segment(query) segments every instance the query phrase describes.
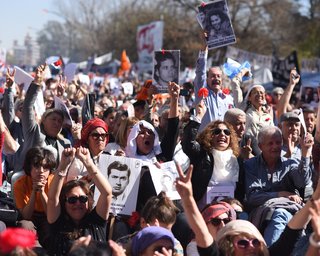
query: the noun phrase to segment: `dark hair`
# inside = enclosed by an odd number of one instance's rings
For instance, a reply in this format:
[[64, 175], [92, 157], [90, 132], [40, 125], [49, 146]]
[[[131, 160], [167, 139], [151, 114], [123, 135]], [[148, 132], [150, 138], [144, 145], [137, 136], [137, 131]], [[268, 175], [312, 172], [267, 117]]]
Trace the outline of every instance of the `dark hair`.
[[220, 23], [221, 23], [228, 20], [228, 17], [223, 10], [218, 9], [214, 9], [210, 11], [209, 11], [206, 16], [206, 29], [208, 30], [212, 28], [211, 21], [211, 17], [213, 16], [217, 16], [219, 17], [221, 21]]
[[171, 199], [167, 197], [165, 192], [161, 191], [157, 196], [150, 197], [141, 211], [141, 217], [147, 222], [145, 223], [150, 223], [156, 219], [165, 224], [171, 224], [175, 223], [176, 219], [176, 215], [179, 211], [179, 210], [174, 204]]
[[[161, 65], [161, 63], [167, 60], [170, 60], [170, 58], [173, 62], [175, 66], [176, 64], [176, 60], [174, 56], [171, 52], [167, 51], [163, 51], [165, 52], [156, 52], [155, 55], [156, 64], [155, 67], [155, 71], [160, 69]], [[157, 81], [159, 80], [159, 76], [155, 73], [154, 75], [154, 79]]]
[[75, 249], [68, 253], [68, 256], [112, 256], [112, 252], [110, 247], [108, 243], [105, 242], [95, 241], [92, 240], [89, 244], [88, 246], [83, 245]]
[[88, 210], [91, 211], [93, 207], [93, 194], [91, 190], [90, 189], [89, 184], [87, 181], [83, 180], [71, 180], [69, 181], [63, 185], [60, 195], [59, 199], [62, 213], [66, 213], [65, 207], [66, 197], [67, 193], [71, 190], [76, 187], [80, 187], [88, 197], [89, 198], [88, 205]]
[[113, 107], [108, 107], [103, 113], [103, 119], [107, 118], [109, 114], [116, 112], [116, 109]]
[[115, 161], [113, 162], [109, 165], [107, 171], [108, 169], [107, 173], [109, 177], [110, 174], [112, 169], [115, 169], [121, 171], [127, 171], [128, 173], [128, 178], [130, 177], [131, 171], [128, 166], [127, 164], [122, 164], [122, 163], [118, 161]]
[[54, 154], [48, 149], [39, 147], [36, 147], [29, 149], [27, 153], [26, 154], [24, 163], [23, 168], [26, 175], [30, 176], [31, 174], [32, 167], [36, 167], [37, 168], [41, 166], [48, 169], [52, 172], [55, 168], [57, 163]]

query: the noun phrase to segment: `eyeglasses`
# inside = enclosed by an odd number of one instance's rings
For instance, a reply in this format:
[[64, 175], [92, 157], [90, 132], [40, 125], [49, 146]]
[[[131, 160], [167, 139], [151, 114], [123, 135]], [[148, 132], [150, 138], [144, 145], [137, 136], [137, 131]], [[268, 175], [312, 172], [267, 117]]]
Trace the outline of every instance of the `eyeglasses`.
[[229, 136], [231, 135], [231, 131], [228, 129], [224, 129], [216, 128], [212, 130], [212, 132], [214, 135], [218, 135], [222, 132], [225, 134], [223, 135]]
[[225, 224], [229, 223], [231, 220], [228, 218], [222, 219], [216, 218], [212, 218], [210, 221], [211, 224], [216, 227], [218, 226], [223, 222]]
[[110, 135], [107, 133], [101, 133], [103, 134], [97, 133], [91, 133], [90, 136], [95, 140], [97, 140], [101, 138], [103, 140], [104, 140]]
[[79, 202], [84, 204], [85, 203], [88, 201], [88, 196], [73, 196], [66, 198], [66, 202], [68, 202], [70, 204], [75, 204], [79, 199]]
[[241, 240], [234, 241], [234, 244], [237, 248], [242, 249], [246, 249], [250, 246], [256, 248], [260, 247], [261, 243], [258, 239], [254, 238], [255, 239], [249, 239], [251, 240], [245, 239], [239, 239]]

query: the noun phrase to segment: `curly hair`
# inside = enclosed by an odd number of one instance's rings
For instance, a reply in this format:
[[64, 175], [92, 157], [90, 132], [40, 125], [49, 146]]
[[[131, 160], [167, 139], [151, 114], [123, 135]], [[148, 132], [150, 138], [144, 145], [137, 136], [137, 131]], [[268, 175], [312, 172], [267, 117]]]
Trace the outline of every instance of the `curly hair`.
[[234, 130], [232, 125], [227, 122], [219, 120], [218, 120], [208, 124], [202, 132], [198, 134], [196, 139], [201, 146], [207, 153], [211, 153], [212, 149], [215, 147], [214, 142], [212, 138], [212, 133], [213, 129], [217, 128], [221, 124], [225, 125], [230, 131], [231, 133], [230, 138], [230, 142], [228, 148], [232, 148], [233, 154], [237, 157], [239, 154], [239, 150], [238, 139], [235, 130]]

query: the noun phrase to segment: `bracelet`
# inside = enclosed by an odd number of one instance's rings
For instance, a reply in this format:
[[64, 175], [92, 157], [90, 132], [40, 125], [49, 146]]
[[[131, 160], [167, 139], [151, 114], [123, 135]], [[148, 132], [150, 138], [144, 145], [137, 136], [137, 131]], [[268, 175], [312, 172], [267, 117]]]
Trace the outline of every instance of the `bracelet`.
[[314, 232], [310, 235], [309, 240], [309, 242], [313, 247], [320, 248], [320, 241], [315, 241], [315, 238], [314, 240], [315, 233]]

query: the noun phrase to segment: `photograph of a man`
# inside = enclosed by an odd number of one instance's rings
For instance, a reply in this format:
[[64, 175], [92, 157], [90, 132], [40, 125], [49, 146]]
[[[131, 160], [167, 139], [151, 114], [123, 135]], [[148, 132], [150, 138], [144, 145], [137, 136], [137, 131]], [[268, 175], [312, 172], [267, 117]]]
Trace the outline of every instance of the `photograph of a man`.
[[168, 174], [163, 174], [160, 181], [162, 186], [162, 191], [167, 192], [176, 191], [175, 185], [174, 184], [174, 180], [172, 176]]
[[108, 180], [112, 188], [113, 202], [115, 201], [124, 202], [126, 198], [126, 194], [124, 192], [126, 188], [130, 181], [130, 176], [131, 172], [127, 164], [124, 164], [118, 161], [114, 161], [108, 166], [108, 170], [107, 174], [108, 176]]
[[168, 92], [168, 86], [169, 82], [174, 82], [178, 84], [179, 80], [180, 55], [180, 50], [166, 51], [162, 50], [164, 51], [155, 51], [154, 54], [154, 62], [153, 79], [153, 83], [157, 88], [158, 93], [163, 93]]

